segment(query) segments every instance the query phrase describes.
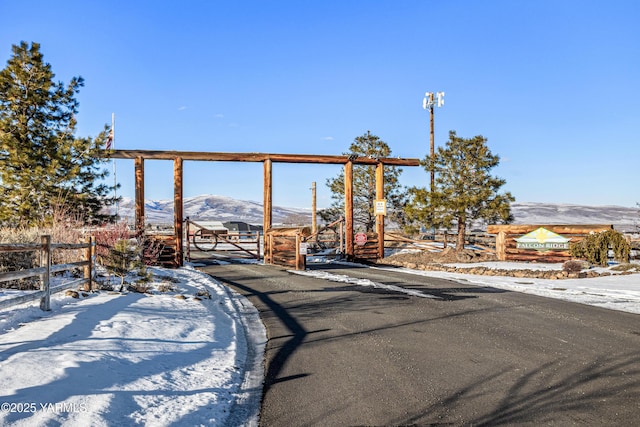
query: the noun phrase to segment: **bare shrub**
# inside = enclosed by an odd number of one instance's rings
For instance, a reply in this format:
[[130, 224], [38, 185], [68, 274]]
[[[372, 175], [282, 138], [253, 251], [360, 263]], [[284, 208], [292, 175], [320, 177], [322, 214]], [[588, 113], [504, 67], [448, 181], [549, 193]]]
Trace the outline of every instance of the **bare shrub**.
[[163, 242], [150, 236], [142, 234], [144, 235], [137, 237], [138, 247], [141, 248], [141, 255], [143, 264], [149, 266], [158, 265], [158, 260], [165, 246]]
[[618, 271], [640, 271], [640, 264], [636, 263], [623, 263], [618, 265], [611, 267], [611, 270]]
[[[4, 252], [0, 253], [0, 272], [17, 271], [31, 269], [39, 266], [39, 251], [22, 251], [20, 252]], [[39, 234], [37, 229], [27, 228], [0, 228], [0, 242], [7, 244], [30, 244], [39, 242]], [[39, 279], [34, 277], [0, 283], [0, 287], [24, 290], [34, 290], [39, 288]]]
[[128, 284], [127, 289], [131, 292], [142, 293], [144, 294], [151, 293], [152, 287], [150, 284], [146, 283], [137, 283], [133, 284]]
[[158, 292], [165, 293], [172, 292], [176, 292], [177, 289], [176, 286], [171, 283], [168, 283], [164, 282], [157, 285], [157, 288]]
[[210, 293], [206, 290], [198, 290], [196, 294], [196, 297], [207, 299], [211, 299], [212, 298]]
[[585, 263], [583, 261], [575, 260], [569, 260], [565, 262], [564, 262], [562, 267], [563, 271], [565, 271], [569, 273], [577, 273], [588, 267], [588, 265], [585, 267]]
[[[8, 244], [40, 244], [42, 235], [50, 235], [52, 243], [60, 243], [75, 244], [83, 242], [83, 221], [67, 214], [64, 206], [60, 205], [53, 208], [50, 220], [42, 226], [9, 228], [9, 227], [0, 228], [0, 242]], [[14, 252], [0, 253], [0, 272], [17, 271], [35, 268], [40, 266], [41, 251]], [[84, 249], [53, 249], [51, 255], [52, 264], [65, 264], [80, 261], [84, 256]], [[39, 288], [39, 279], [34, 277], [2, 283], [0, 286], [27, 290]]]
[[175, 278], [175, 277], [163, 275], [156, 275], [157, 279], [162, 281], [164, 283], [171, 283], [175, 284], [180, 283], [180, 279]]
[[125, 220], [117, 223], [104, 226], [93, 231], [96, 241], [96, 258], [98, 263], [104, 265], [109, 257], [111, 249], [115, 248], [117, 242], [130, 239], [131, 234], [128, 226]]
[[[40, 229], [40, 235], [51, 235], [51, 243], [62, 243], [73, 244], [84, 243], [86, 238], [83, 232], [85, 224], [82, 218], [72, 214], [70, 210], [61, 202], [52, 207], [51, 221], [47, 226]], [[64, 264], [78, 261], [84, 257], [84, 249], [57, 249], [52, 251], [52, 264]]]

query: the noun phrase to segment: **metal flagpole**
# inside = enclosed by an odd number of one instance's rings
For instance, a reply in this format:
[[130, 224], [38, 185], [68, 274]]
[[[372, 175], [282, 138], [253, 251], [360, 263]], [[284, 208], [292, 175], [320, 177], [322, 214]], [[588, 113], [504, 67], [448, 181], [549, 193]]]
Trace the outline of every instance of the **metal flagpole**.
[[[112, 159], [113, 161], [112, 166], [113, 170], [114, 182], [114, 195], [116, 216], [116, 220], [118, 220], [119, 208], [117, 198], [117, 187], [116, 164], [116, 160]], [[115, 113], [112, 113], [112, 125], [111, 130], [112, 140], [111, 144], [112, 144], [111, 148], [115, 150]]]

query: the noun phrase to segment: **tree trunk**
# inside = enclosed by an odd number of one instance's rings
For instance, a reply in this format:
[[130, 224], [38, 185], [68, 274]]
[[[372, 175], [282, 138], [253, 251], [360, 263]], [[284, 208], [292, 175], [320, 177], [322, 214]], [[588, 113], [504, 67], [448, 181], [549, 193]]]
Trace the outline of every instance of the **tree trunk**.
[[456, 244], [456, 252], [460, 252], [465, 249], [464, 248], [465, 241], [466, 221], [459, 218], [458, 223], [457, 239]]

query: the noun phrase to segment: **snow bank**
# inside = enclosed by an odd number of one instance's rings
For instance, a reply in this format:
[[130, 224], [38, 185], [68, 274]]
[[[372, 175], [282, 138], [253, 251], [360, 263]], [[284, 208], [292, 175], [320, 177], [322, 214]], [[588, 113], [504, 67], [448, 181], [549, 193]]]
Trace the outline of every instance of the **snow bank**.
[[[140, 424], [156, 426], [173, 425], [227, 425], [231, 419], [235, 423], [257, 424], [262, 381], [262, 353], [266, 335], [255, 309], [244, 298], [192, 268], [169, 270], [155, 268], [152, 294], [106, 292], [94, 293], [77, 300], [57, 294], [52, 299], [53, 311], [45, 313], [34, 307], [18, 307], [0, 312], [0, 378], [3, 386], [0, 396], [0, 425], [125, 425]], [[161, 286], [173, 289], [169, 292], [157, 292]]]

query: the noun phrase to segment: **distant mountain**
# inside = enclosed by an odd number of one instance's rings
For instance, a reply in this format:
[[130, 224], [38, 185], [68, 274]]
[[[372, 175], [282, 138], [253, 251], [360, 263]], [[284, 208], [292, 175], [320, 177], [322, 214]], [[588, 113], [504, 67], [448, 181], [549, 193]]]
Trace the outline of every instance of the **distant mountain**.
[[[241, 221], [252, 224], [263, 225], [263, 208], [262, 203], [252, 201], [238, 200], [223, 196], [211, 195], [201, 195], [193, 197], [184, 198], [183, 205], [183, 216], [195, 220]], [[145, 214], [147, 222], [154, 224], [173, 224], [173, 200], [145, 200]], [[274, 206], [272, 210], [272, 219], [274, 224], [283, 224], [292, 222], [292, 219], [303, 217], [310, 223], [311, 219], [311, 209], [297, 208], [290, 208]], [[118, 207], [118, 213], [121, 218], [127, 218], [132, 221], [135, 215], [135, 201], [130, 198], [124, 198]]]
[[[613, 224], [619, 231], [635, 231], [640, 224], [640, 209], [617, 206], [592, 206], [565, 204], [515, 202], [511, 205], [516, 224]], [[261, 202], [238, 200], [224, 196], [210, 195], [202, 195], [184, 199], [184, 216], [196, 220], [242, 221], [252, 224], [262, 225], [263, 220], [263, 211]], [[145, 200], [145, 214], [149, 223], [158, 224], [171, 224], [173, 220], [173, 200]], [[295, 222], [311, 223], [311, 209], [293, 208], [273, 206], [273, 224], [283, 224]], [[133, 219], [135, 210], [134, 201], [126, 197], [119, 205], [119, 217]]]
[[617, 206], [591, 206], [568, 204], [514, 202], [512, 205], [512, 210], [515, 220], [514, 222], [520, 224], [613, 224], [618, 231], [636, 231], [640, 225], [640, 209]]

